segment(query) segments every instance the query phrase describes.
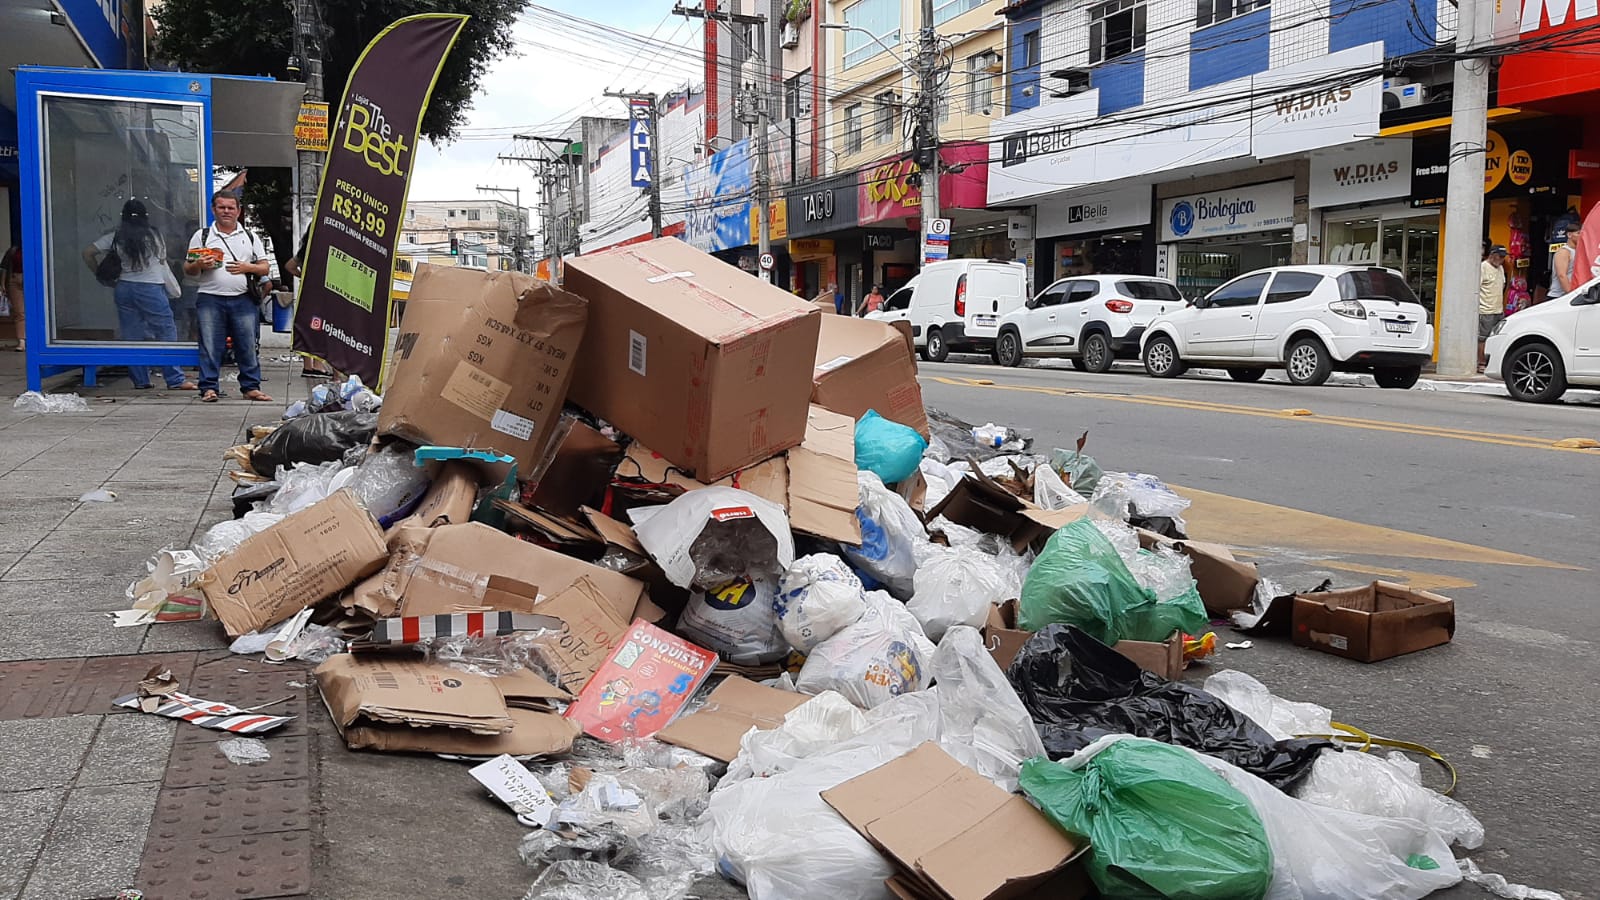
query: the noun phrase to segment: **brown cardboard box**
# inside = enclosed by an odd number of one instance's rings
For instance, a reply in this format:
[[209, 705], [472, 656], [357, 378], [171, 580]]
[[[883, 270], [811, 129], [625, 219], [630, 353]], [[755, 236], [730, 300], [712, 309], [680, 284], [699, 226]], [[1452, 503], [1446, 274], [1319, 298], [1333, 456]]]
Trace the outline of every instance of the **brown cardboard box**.
[[[1032, 634], [1017, 627], [1017, 600], [1010, 600], [1005, 603], [992, 606], [982, 633], [988, 651], [1002, 669], [1007, 669]], [[1183, 641], [1181, 633], [1175, 631], [1167, 640], [1160, 642], [1120, 641], [1112, 648], [1139, 665], [1141, 669], [1152, 672], [1170, 680], [1181, 678], [1185, 663], [1183, 656]]]
[[1117, 642], [1112, 649], [1138, 664], [1141, 669], [1151, 672], [1169, 680], [1180, 680], [1185, 667], [1183, 635], [1175, 630], [1166, 640], [1159, 642], [1125, 640]]
[[1020, 551], [1031, 546], [1039, 545], [1059, 528], [1086, 515], [1089, 508], [1087, 504], [1080, 504], [1061, 510], [1045, 510], [1009, 491], [981, 472], [972, 472], [962, 479], [926, 516], [928, 522], [943, 516], [955, 523], [1009, 538], [1014, 548]]
[[523, 274], [422, 265], [414, 278], [397, 345], [397, 364], [379, 415], [378, 432], [418, 443], [490, 449], [517, 457], [519, 478], [534, 472], [559, 420], [589, 312], [584, 299]]
[[447, 524], [462, 524], [468, 521], [475, 505], [479, 486], [479, 473], [469, 464], [459, 461], [450, 461], [442, 465], [416, 509], [407, 517], [394, 523], [386, 534], [392, 538], [401, 528], [411, 526], [434, 527]]
[[247, 539], [200, 575], [197, 581], [212, 611], [232, 638], [282, 622], [300, 610], [344, 590], [359, 579], [378, 570], [390, 555], [379, 525], [348, 490], [342, 490]]
[[[900, 884], [914, 895], [952, 900], [994, 900], [1029, 896], [1070, 866], [1089, 849], [1066, 835], [1021, 796], [1007, 793], [930, 742], [901, 757], [822, 793], [821, 797], [900, 869]], [[1050, 896], [1064, 900], [1088, 895], [1060, 889]]]
[[742, 736], [751, 729], [768, 730], [781, 725], [787, 713], [808, 700], [811, 696], [768, 687], [738, 676], [731, 676], [718, 685], [708, 696], [706, 705], [692, 714], [681, 717], [655, 735], [656, 739], [692, 750], [723, 762], [730, 762], [739, 754]]
[[539, 479], [532, 499], [534, 507], [568, 516], [576, 515], [579, 506], [599, 503], [612, 474], [622, 456], [622, 450], [618, 444], [581, 421], [574, 421], [561, 435], [548, 466]]
[[1191, 572], [1206, 610], [1213, 617], [1226, 618], [1232, 611], [1251, 608], [1259, 578], [1255, 564], [1236, 560], [1228, 548], [1220, 544], [1192, 540], [1172, 541], [1157, 533], [1137, 528], [1142, 548], [1149, 549], [1161, 544], [1170, 544], [1190, 558]]
[[566, 264], [565, 284], [590, 302], [592, 312], [572, 387], [572, 400], [665, 456], [681, 469], [702, 480], [715, 480], [797, 445], [804, 439], [820, 313], [786, 292], [671, 237], [573, 258]]
[[1377, 661], [1448, 643], [1452, 639], [1455, 625], [1454, 603], [1448, 598], [1428, 592], [1412, 590], [1395, 583], [1377, 581], [1364, 587], [1295, 596], [1293, 620], [1293, 643], [1363, 662]]
[[886, 323], [844, 316], [822, 318], [813, 375], [812, 402], [857, 421], [871, 408], [887, 419], [909, 426], [926, 436], [928, 425], [917, 375], [917, 364], [909, 335]]

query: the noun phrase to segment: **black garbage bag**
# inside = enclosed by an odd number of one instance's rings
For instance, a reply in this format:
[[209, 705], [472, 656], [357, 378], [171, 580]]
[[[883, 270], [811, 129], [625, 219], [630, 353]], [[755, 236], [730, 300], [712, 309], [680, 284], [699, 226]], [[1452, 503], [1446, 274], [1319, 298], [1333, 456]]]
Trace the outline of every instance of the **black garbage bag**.
[[970, 460], [985, 461], [1000, 456], [1027, 453], [1032, 444], [1032, 438], [1022, 436], [1011, 429], [1004, 444], [1000, 447], [978, 442], [972, 432], [973, 424], [929, 406], [926, 410], [931, 435], [943, 443], [948, 452], [949, 459], [940, 461], [965, 461]]
[[1050, 625], [1029, 639], [1012, 663], [1007, 673], [1040, 733], [1045, 748], [1053, 760], [1067, 757], [1104, 735], [1125, 733], [1186, 747], [1223, 759], [1286, 791], [1306, 776], [1320, 750], [1334, 745], [1329, 741], [1310, 739], [1277, 741], [1250, 719], [1203, 690], [1150, 673], [1072, 625]]
[[251, 454], [251, 467], [258, 474], [273, 478], [278, 468], [302, 462], [317, 464], [341, 460], [350, 449], [364, 447], [371, 442], [376, 431], [377, 413], [348, 411], [308, 414], [287, 421], [261, 440]]

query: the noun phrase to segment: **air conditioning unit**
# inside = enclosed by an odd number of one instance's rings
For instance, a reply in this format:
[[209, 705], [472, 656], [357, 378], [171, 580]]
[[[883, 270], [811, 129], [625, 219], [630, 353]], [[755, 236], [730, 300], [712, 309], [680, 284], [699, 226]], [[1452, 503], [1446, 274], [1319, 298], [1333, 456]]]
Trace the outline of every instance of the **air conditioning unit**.
[[785, 49], [793, 49], [799, 46], [800, 40], [800, 31], [796, 24], [792, 22], [785, 22], [782, 27], [780, 40], [781, 46]]
[[1090, 70], [1086, 68], [1059, 69], [1048, 73], [1050, 77], [1065, 82], [1065, 87], [1053, 94], [1058, 97], [1068, 97], [1083, 93], [1091, 88]]
[[1384, 80], [1383, 85], [1383, 110], [1388, 111], [1419, 106], [1427, 102], [1428, 90], [1426, 85], [1395, 80]]

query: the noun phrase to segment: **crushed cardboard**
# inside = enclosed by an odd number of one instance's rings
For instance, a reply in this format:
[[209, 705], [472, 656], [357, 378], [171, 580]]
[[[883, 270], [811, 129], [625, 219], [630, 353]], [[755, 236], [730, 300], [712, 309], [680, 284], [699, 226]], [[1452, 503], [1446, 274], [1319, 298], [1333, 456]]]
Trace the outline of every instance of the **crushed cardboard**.
[[821, 319], [813, 377], [812, 402], [857, 421], [869, 410], [875, 410], [883, 417], [908, 426], [927, 437], [929, 428], [918, 381], [915, 352], [907, 323], [888, 323], [846, 316], [826, 316]]
[[[1009, 600], [1004, 603], [992, 605], [981, 633], [987, 650], [1002, 669], [1007, 669], [1033, 634], [1017, 627], [1018, 600]], [[1133, 641], [1119, 641], [1112, 648], [1137, 664], [1142, 669], [1169, 679], [1180, 679], [1185, 666], [1183, 635], [1176, 631], [1162, 642]]]
[[725, 763], [730, 762], [738, 755], [742, 736], [752, 729], [768, 730], [781, 725], [786, 714], [810, 699], [809, 695], [768, 687], [739, 676], [730, 676], [710, 692], [703, 707], [693, 713], [684, 716], [656, 734], [658, 740], [692, 750]]
[[386, 534], [390, 536], [396, 535], [400, 529], [413, 526], [432, 527], [449, 524], [463, 524], [469, 520], [476, 502], [479, 485], [479, 475], [470, 464], [459, 461], [449, 461], [440, 466], [428, 489], [416, 508], [409, 516], [394, 523]]
[[928, 522], [942, 516], [957, 524], [1006, 537], [1018, 551], [1031, 547], [1039, 549], [1045, 539], [1062, 527], [1088, 514], [1088, 504], [1080, 504], [1060, 510], [1046, 510], [1017, 495], [974, 467], [933, 509], [927, 512]]
[[1150, 549], [1163, 544], [1172, 546], [1189, 558], [1197, 589], [1208, 614], [1214, 617], [1225, 618], [1233, 611], [1251, 608], [1259, 578], [1255, 564], [1237, 560], [1226, 546], [1216, 543], [1191, 540], [1173, 541], [1147, 529], [1137, 529], [1142, 548]]

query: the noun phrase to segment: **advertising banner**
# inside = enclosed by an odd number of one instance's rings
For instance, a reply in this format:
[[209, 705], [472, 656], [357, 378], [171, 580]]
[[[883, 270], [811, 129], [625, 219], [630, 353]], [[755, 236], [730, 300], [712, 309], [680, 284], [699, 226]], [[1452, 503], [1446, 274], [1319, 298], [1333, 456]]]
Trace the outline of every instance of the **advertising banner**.
[[398, 19], [369, 43], [353, 69], [338, 109], [313, 217], [295, 315], [293, 349], [324, 360], [341, 372], [359, 375], [366, 384], [380, 390], [391, 302], [391, 277], [420, 123], [439, 71], [468, 16], [429, 14]]
[[648, 188], [654, 183], [654, 159], [653, 146], [655, 138], [653, 131], [653, 111], [649, 100], [629, 100], [630, 123], [629, 128], [630, 185], [635, 188]]
[[686, 167], [683, 180], [686, 204], [685, 223], [685, 241], [706, 252], [716, 252], [750, 245], [751, 198], [751, 174], [750, 141], [742, 140], [714, 153], [708, 161]]

